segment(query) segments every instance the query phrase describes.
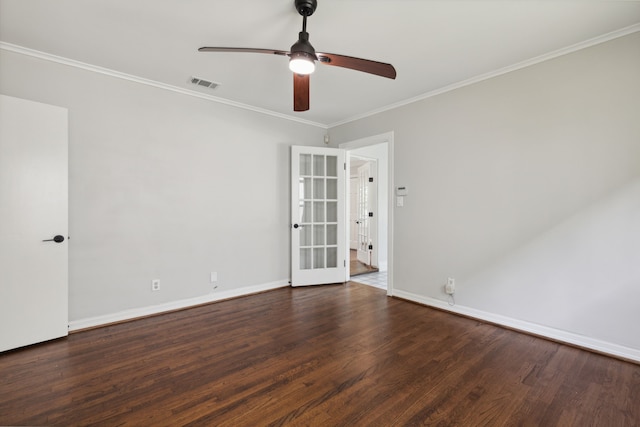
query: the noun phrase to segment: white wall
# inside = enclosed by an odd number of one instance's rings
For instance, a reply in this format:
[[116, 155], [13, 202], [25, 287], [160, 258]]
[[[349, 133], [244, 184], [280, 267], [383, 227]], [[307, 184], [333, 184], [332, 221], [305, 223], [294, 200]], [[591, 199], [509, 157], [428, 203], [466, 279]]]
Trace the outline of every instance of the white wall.
[[[0, 93], [69, 108], [70, 246], [70, 271], [69, 319], [74, 321], [204, 296], [211, 294], [210, 271], [218, 272], [218, 294], [249, 287], [286, 285], [290, 276], [289, 145], [323, 145], [324, 129], [249, 111], [8, 51], [0, 51]], [[161, 279], [161, 291], [151, 293], [150, 285], [153, 278]]]
[[394, 211], [394, 287], [397, 295], [448, 308], [443, 288], [448, 276], [456, 279], [456, 310], [532, 330], [640, 360], [640, 336], [635, 329], [640, 322], [640, 182], [640, 32], [599, 45], [331, 129], [331, 142], [339, 143], [393, 130], [394, 134], [394, 185], [406, 185], [411, 189], [404, 206]]

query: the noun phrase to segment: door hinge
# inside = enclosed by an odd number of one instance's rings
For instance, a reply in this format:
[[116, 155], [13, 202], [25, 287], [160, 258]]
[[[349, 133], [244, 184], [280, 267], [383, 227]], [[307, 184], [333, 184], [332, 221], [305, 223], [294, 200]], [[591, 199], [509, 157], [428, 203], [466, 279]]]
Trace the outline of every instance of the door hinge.
[[374, 213], [373, 212], [369, 212], [368, 215], [369, 217], [373, 217], [374, 215]]
[[346, 267], [346, 260], [344, 260], [344, 267]]
[[373, 177], [369, 177], [368, 180], [370, 183], [374, 182], [374, 178]]
[[346, 163], [347, 162], [343, 163], [344, 170], [346, 171]]
[[369, 250], [373, 250], [373, 245], [371, 244], [369, 244], [368, 248]]

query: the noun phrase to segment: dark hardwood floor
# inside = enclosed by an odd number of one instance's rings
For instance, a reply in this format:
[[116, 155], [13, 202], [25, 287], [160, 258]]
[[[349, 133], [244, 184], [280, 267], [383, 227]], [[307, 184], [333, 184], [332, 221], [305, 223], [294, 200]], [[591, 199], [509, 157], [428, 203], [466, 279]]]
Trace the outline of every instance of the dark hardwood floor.
[[357, 258], [357, 250], [350, 250], [350, 268], [349, 272], [350, 276], [354, 276], [380, 271], [377, 267], [370, 266], [361, 262]]
[[383, 290], [353, 283], [320, 287], [287, 288], [83, 332], [62, 339], [0, 354], [0, 425], [94, 425], [154, 425], [255, 426], [259, 425], [386, 426], [400, 425], [487, 426], [640, 426], [640, 366], [457, 316], [386, 296]]

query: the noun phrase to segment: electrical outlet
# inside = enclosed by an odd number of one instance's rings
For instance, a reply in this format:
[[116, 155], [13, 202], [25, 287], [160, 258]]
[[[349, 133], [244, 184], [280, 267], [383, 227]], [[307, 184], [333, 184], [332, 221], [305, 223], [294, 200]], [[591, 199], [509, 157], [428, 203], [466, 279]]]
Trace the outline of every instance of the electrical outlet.
[[449, 295], [453, 295], [455, 292], [455, 280], [452, 278], [448, 278], [447, 284], [445, 286], [445, 293], [447, 293]]
[[210, 282], [213, 283], [217, 282], [218, 280], [218, 273], [216, 272], [211, 272], [210, 275]]
[[160, 289], [160, 280], [158, 279], [153, 279], [151, 283], [151, 290], [154, 291], [159, 291]]

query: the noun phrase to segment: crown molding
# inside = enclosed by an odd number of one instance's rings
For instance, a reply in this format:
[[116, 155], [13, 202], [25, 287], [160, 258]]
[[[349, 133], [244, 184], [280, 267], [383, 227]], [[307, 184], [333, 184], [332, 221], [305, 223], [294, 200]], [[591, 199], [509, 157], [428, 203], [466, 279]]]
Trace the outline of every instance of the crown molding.
[[640, 23], [639, 23], [580, 42], [521, 62], [461, 81], [399, 102], [395, 103], [340, 121], [329, 124], [328, 128], [336, 127], [348, 123], [352, 122], [423, 100], [489, 79], [518, 70], [578, 51], [590, 47], [610, 41], [636, 32], [640, 31]]
[[5, 42], [0, 42], [0, 49], [64, 65], [121, 79], [126, 80], [185, 95], [203, 99], [230, 106], [254, 112], [325, 129], [328, 129], [327, 125], [260, 108], [218, 97], [144, 78], [110, 69], [43, 52], [17, 45]]
[[214, 96], [155, 81], [59, 56], [4, 42], [0, 42], [0, 49], [22, 54], [33, 57], [98, 73], [170, 91], [211, 101], [222, 104], [255, 112], [324, 129], [328, 129], [352, 122], [427, 99], [445, 93], [534, 65], [640, 31], [640, 23], [610, 32], [609, 33], [514, 64], [455, 83], [426, 93], [330, 124], [324, 124], [303, 119]]

